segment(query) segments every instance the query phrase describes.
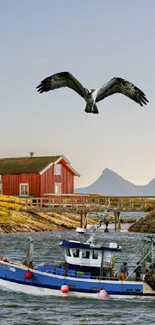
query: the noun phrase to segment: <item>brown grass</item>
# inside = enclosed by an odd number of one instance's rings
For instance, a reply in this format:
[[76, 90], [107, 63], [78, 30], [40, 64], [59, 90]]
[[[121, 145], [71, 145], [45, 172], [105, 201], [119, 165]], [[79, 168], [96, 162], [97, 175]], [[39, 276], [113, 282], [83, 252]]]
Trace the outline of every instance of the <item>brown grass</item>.
[[[70, 214], [66, 213], [62, 215], [52, 212], [46, 212], [39, 211], [34, 207], [27, 210], [25, 204], [26, 200], [22, 198], [22, 203], [20, 203], [18, 198], [4, 196], [0, 195], [0, 232], [25, 232], [31, 231], [29, 232], [36, 231], [52, 231], [69, 229], [73, 229], [77, 228], [80, 224], [80, 216], [74, 216]], [[95, 223], [91, 219], [89, 223]]]

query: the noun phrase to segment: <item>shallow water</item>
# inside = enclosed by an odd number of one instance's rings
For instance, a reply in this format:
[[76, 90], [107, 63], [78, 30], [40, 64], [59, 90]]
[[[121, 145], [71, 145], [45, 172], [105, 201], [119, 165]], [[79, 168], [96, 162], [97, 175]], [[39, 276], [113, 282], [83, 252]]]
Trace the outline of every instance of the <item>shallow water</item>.
[[[131, 300], [127, 299], [103, 300], [79, 299], [63, 297], [63, 298], [51, 296], [47, 297], [32, 296], [20, 293], [0, 289], [0, 325], [31, 325], [35, 324], [42, 325], [92, 325], [96, 324], [125, 325], [129, 324], [146, 325], [151, 325], [155, 324], [155, 300]], [[57, 233], [41, 233], [30, 235], [41, 240], [34, 245], [34, 259], [36, 263], [45, 261], [58, 262], [63, 261], [63, 254], [61, 249], [58, 245], [62, 238], [78, 240], [79, 235], [74, 232], [69, 232], [63, 233], [59, 232]], [[122, 247], [123, 251], [121, 259], [128, 259], [141, 245], [140, 239], [144, 235], [125, 232], [126, 233], [113, 233], [115, 232], [106, 233], [99, 231], [97, 236], [102, 243], [117, 240]], [[9, 258], [22, 261], [25, 255], [27, 238], [28, 234], [10, 234], [0, 236], [1, 257], [3, 255]], [[51, 238], [49, 242], [44, 241], [45, 238]]]

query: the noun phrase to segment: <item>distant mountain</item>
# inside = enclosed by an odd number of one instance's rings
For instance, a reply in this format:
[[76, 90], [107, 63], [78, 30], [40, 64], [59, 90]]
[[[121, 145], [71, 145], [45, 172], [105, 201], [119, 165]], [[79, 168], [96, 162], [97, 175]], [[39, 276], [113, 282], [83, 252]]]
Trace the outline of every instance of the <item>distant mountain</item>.
[[152, 196], [150, 195], [155, 196], [155, 178], [148, 184], [142, 186], [138, 185], [136, 185], [126, 180], [120, 176], [115, 172], [107, 168], [103, 171], [103, 172], [101, 176], [93, 183], [90, 186], [82, 188], [78, 188], [74, 191], [77, 193], [86, 193], [99, 194], [115, 196]]

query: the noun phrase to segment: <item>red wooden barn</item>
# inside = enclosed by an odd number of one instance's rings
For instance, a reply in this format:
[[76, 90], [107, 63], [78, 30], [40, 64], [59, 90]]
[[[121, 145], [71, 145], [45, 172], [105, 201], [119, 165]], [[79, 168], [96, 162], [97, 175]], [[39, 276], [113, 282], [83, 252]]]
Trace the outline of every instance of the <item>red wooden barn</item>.
[[36, 157], [31, 152], [29, 157], [11, 158], [4, 158], [0, 159], [0, 194], [18, 196], [25, 196], [42, 197], [47, 194], [74, 194], [74, 176], [80, 176], [71, 166], [67, 158], [63, 156], [48, 156]]

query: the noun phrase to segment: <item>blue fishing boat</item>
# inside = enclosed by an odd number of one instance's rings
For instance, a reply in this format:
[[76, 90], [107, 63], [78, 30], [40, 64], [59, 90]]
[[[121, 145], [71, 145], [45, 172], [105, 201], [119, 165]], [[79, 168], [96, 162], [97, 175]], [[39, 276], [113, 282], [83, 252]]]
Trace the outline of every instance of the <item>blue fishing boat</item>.
[[[123, 263], [119, 269], [117, 262], [117, 256], [121, 254], [122, 249], [116, 242], [112, 242], [107, 245], [102, 246], [97, 244], [94, 232], [84, 243], [81, 239], [79, 241], [69, 240], [62, 240], [59, 245], [64, 251], [64, 263], [57, 265], [44, 263], [35, 265], [33, 261], [33, 241], [30, 237], [28, 247], [28, 253], [23, 263], [8, 260], [5, 256], [0, 259], [0, 285], [8, 289], [14, 290], [18, 292], [23, 292], [28, 294], [45, 295], [84, 297], [88, 298], [105, 299], [113, 297], [126, 297], [130, 298], [155, 297], [155, 283], [146, 281], [146, 275], [152, 272], [155, 265], [153, 254], [154, 241], [152, 236], [144, 237], [141, 249], [141, 257], [139, 262], [130, 268], [129, 267], [133, 258]], [[136, 252], [134, 256], [138, 253]]]

